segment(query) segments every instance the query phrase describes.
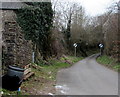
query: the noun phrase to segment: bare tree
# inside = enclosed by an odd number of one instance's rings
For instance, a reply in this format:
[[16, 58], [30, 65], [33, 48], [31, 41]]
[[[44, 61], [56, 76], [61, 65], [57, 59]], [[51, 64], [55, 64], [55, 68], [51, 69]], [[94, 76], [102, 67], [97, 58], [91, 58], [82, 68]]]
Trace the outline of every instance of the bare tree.
[[115, 3], [116, 6], [113, 5], [110, 10], [111, 12], [108, 17], [108, 19], [105, 23], [103, 27], [104, 37], [105, 47], [105, 51], [107, 55], [110, 55], [117, 59], [119, 62], [120, 60], [120, 52], [119, 47], [120, 43], [119, 36], [120, 35], [119, 32], [119, 22], [120, 24], [119, 17], [119, 4], [117, 3]]

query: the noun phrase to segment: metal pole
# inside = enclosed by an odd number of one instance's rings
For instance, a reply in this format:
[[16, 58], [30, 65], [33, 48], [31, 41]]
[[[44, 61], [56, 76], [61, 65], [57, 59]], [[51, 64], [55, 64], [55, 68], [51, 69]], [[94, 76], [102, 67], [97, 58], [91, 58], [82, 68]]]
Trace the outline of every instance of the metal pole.
[[34, 63], [35, 52], [33, 52], [32, 55], [32, 63]]

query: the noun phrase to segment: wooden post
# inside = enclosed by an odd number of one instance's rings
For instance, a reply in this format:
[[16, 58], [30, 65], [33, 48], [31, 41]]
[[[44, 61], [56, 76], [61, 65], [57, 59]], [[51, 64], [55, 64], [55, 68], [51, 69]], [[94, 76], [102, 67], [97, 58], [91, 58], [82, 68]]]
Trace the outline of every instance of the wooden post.
[[102, 55], [102, 51], [100, 47], [100, 55]]
[[75, 48], [75, 58], [76, 56], [76, 46]]

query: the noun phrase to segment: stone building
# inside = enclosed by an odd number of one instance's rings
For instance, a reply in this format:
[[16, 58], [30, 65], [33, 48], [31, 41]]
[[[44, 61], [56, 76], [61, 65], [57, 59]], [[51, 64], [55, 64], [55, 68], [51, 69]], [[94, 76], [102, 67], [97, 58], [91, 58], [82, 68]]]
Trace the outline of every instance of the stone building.
[[1, 28], [2, 36], [2, 63], [3, 69], [7, 67], [9, 65], [16, 65], [21, 67], [23, 65], [29, 64], [31, 62], [32, 56], [32, 45], [31, 41], [25, 40], [24, 35], [19, 26], [17, 22], [16, 21], [16, 15], [15, 11], [22, 7], [23, 5], [24, 7], [24, 4], [20, 2], [2, 2], [2, 6], [0, 6], [0, 13], [2, 13], [2, 30]]

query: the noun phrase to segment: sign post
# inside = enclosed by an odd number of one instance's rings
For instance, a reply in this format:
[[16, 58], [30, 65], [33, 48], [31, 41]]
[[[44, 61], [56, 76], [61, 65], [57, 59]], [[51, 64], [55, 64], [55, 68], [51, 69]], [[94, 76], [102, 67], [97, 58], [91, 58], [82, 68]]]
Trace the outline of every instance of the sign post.
[[75, 48], [75, 57], [76, 55], [76, 51], [77, 43], [74, 43], [73, 45]]
[[103, 44], [99, 44], [100, 50], [100, 55], [102, 55], [102, 52]]
[[35, 57], [35, 52], [32, 52], [32, 63], [34, 63], [35, 59], [34, 61]]

